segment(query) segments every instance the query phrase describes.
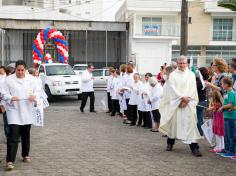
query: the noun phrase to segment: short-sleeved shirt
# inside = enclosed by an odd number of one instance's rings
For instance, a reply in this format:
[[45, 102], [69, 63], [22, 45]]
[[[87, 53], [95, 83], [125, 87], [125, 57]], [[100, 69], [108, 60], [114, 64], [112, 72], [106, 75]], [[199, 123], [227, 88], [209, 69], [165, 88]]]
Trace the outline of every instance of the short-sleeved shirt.
[[[233, 104], [234, 108], [236, 105], [236, 95], [234, 91], [232, 90], [228, 91], [224, 96], [224, 105], [226, 105], [230, 103]], [[227, 119], [236, 119], [236, 110], [228, 111], [229, 110], [225, 110], [223, 111], [224, 115], [224, 118]]]

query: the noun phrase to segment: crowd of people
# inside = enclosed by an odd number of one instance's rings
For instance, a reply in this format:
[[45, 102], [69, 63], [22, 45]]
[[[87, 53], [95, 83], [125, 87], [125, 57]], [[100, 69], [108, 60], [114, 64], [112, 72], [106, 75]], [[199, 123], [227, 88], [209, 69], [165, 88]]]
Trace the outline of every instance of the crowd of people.
[[[124, 124], [141, 127], [148, 129], [152, 132], [163, 132], [163, 137], [167, 137], [167, 151], [172, 151], [176, 139], [181, 140], [183, 143], [188, 144], [193, 155], [197, 157], [202, 156], [198, 144], [198, 140], [203, 138], [204, 132], [201, 127], [204, 123], [204, 118], [208, 118], [212, 119], [212, 132], [215, 137], [215, 141], [211, 141], [212, 148], [211, 152], [226, 152], [236, 154], [236, 84], [234, 80], [236, 79], [236, 59], [232, 59], [231, 63], [228, 65], [224, 59], [219, 58], [215, 58], [209, 68], [203, 67], [200, 68], [190, 67], [186, 56], [180, 56], [176, 62], [172, 62], [169, 66], [165, 63], [156, 77], [150, 73], [146, 73], [143, 77], [137, 72], [134, 63], [122, 64], [118, 69], [111, 67], [109, 70], [110, 75], [107, 83], [107, 95], [108, 109], [107, 113], [111, 116], [120, 116]], [[38, 72], [35, 68], [26, 69], [25, 61], [19, 60], [14, 65], [10, 65], [6, 68], [2, 66], [0, 68], [0, 96], [1, 100], [0, 109], [3, 114], [4, 128], [7, 143], [6, 166], [6, 170], [13, 170], [19, 141], [21, 141], [22, 147], [22, 157], [24, 162], [31, 162], [30, 153], [30, 130], [33, 123], [32, 110], [38, 104], [42, 103], [40, 98], [46, 99], [47, 97], [43, 89], [41, 80]], [[81, 81], [82, 98], [80, 110], [83, 114], [88, 97], [90, 97], [90, 112], [96, 112], [94, 105], [95, 99], [93, 85], [94, 78], [92, 74], [94, 66], [89, 64], [86, 71], [82, 74]]]
[[224, 59], [220, 58], [215, 58], [209, 68], [204, 67], [198, 68], [189, 66], [187, 57], [181, 55], [176, 62], [172, 62], [169, 67], [165, 62], [156, 78], [150, 73], [145, 73], [143, 80], [136, 70], [134, 64], [122, 64], [119, 69], [109, 68], [110, 74], [107, 85], [107, 91], [108, 113], [112, 116], [118, 115], [122, 117], [123, 123], [132, 126], [141, 126], [146, 129], [150, 129], [151, 132], [160, 132], [164, 133], [163, 137], [167, 137], [167, 151], [172, 151], [176, 139], [181, 140], [183, 143], [188, 144], [193, 155], [198, 157], [202, 155], [199, 149], [198, 140], [203, 138], [204, 134], [202, 127], [204, 122], [204, 118], [208, 118], [212, 119], [212, 130], [215, 141], [211, 141], [212, 152], [227, 152], [236, 154], [236, 96], [234, 87], [236, 87], [235, 79], [236, 77], [236, 60], [232, 59], [231, 63], [228, 65]]

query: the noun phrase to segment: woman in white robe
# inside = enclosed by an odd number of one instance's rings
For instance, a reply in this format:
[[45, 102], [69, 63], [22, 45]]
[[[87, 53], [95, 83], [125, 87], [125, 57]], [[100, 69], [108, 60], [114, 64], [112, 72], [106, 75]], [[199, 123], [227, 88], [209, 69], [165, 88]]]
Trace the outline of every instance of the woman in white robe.
[[111, 116], [115, 116], [116, 113], [120, 113], [119, 97], [118, 91], [119, 87], [119, 78], [117, 73], [115, 69], [113, 69], [112, 71], [111, 69], [111, 73], [113, 77], [113, 78], [110, 83], [110, 92], [112, 104], [112, 107]]
[[129, 100], [130, 112], [131, 122], [130, 126], [132, 126], [136, 125], [137, 117], [137, 107], [139, 95], [139, 88], [141, 83], [140, 79], [140, 75], [137, 73], [136, 72], [133, 76], [134, 81], [132, 86], [131, 87], [131, 95]]
[[14, 167], [13, 163], [14, 163], [16, 157], [18, 145], [18, 140], [21, 136], [22, 146], [22, 156], [24, 162], [30, 162], [31, 160], [29, 156], [30, 146], [30, 133], [31, 125], [33, 122], [33, 108], [36, 103], [36, 99], [39, 91], [34, 79], [31, 75], [25, 74], [26, 70], [26, 63], [22, 60], [16, 61], [16, 73], [7, 77], [5, 83], [3, 90], [3, 98], [6, 103], [6, 110], [9, 127], [9, 133], [7, 139], [7, 152], [6, 163], [7, 161], [6, 169], [11, 171]]

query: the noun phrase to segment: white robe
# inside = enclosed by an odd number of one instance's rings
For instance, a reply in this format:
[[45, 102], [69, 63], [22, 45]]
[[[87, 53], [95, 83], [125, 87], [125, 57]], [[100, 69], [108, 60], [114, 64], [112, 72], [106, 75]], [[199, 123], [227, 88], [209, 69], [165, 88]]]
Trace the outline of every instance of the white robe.
[[[163, 98], [160, 103], [160, 107], [159, 110], [161, 114], [160, 131], [167, 135], [171, 138], [175, 138], [180, 139], [187, 143], [196, 142], [196, 140], [201, 138], [197, 127], [197, 123], [196, 106], [198, 102], [198, 98], [195, 75], [187, 68], [184, 72], [177, 69], [171, 73], [169, 79], [164, 86]], [[184, 109], [179, 107], [181, 100], [184, 96], [190, 97], [192, 99]]]
[[[127, 110], [127, 106], [126, 101], [125, 93], [121, 94], [119, 94], [119, 98], [120, 112], [123, 113], [124, 113], [125, 110]], [[119, 87], [117, 91], [120, 92], [120, 89], [124, 88], [125, 86], [126, 88], [126, 78], [127, 74], [125, 73], [121, 73], [119, 77]]]
[[151, 107], [150, 103], [149, 105], [148, 102], [150, 93], [151, 85], [150, 87], [149, 82], [145, 82], [147, 81], [143, 82], [140, 86], [139, 94], [138, 105], [138, 110], [142, 111], [147, 112], [152, 110]]
[[125, 81], [125, 88], [127, 88], [127, 90], [123, 93], [125, 93], [125, 97], [126, 99], [130, 99], [131, 95], [131, 89], [133, 85], [134, 82], [133, 73], [129, 73], [131, 74], [126, 74]]
[[110, 93], [111, 91], [111, 84], [114, 77], [110, 75], [107, 81], [107, 92]]
[[4, 105], [1, 103], [5, 103], [2, 101], [3, 96], [2, 98], [2, 95], [3, 86], [5, 83], [6, 76], [1, 76], [0, 81], [0, 106]]
[[119, 82], [119, 78], [117, 77], [113, 77], [113, 78], [110, 83], [110, 87], [109, 90], [110, 88], [110, 93], [111, 99], [116, 100], [120, 99], [119, 98], [118, 94]]
[[158, 82], [155, 86], [150, 88], [150, 93], [149, 97], [151, 102], [151, 106], [152, 110], [156, 110], [159, 109], [159, 103], [161, 98], [163, 94], [163, 88]]
[[137, 81], [139, 82], [134, 82], [131, 88], [131, 94], [129, 102], [130, 105], [137, 105], [138, 104], [139, 94], [139, 90], [141, 85], [141, 81]]
[[[14, 74], [7, 77], [4, 85], [3, 88], [2, 95], [3, 93], [3, 98], [5, 102], [5, 107], [7, 115], [8, 123], [9, 124], [23, 125], [32, 124], [33, 122], [33, 109], [34, 103], [28, 100], [29, 95], [33, 95], [37, 97], [39, 96], [38, 93], [40, 92], [39, 88], [35, 82], [35, 78], [30, 75], [25, 74], [25, 78], [21, 79], [18, 79], [15, 74]], [[14, 96], [15, 96], [19, 97], [20, 101], [13, 101], [10, 99]]]
[[92, 73], [91, 73], [87, 70], [86, 70], [82, 73], [81, 80], [81, 91], [84, 92], [94, 92], [93, 83], [93, 77]]

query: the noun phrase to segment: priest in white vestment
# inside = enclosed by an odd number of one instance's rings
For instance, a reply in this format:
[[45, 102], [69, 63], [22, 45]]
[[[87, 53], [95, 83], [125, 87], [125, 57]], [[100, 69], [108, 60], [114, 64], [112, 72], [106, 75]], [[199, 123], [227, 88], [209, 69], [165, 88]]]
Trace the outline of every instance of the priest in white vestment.
[[172, 151], [174, 143], [175, 143], [175, 139], [180, 139], [185, 143], [190, 145], [190, 148], [194, 156], [201, 156], [197, 142], [201, 137], [198, 130], [197, 125], [196, 107], [198, 102], [198, 96], [196, 84], [196, 79], [194, 73], [189, 70], [187, 62], [187, 57], [181, 55], [177, 62], [178, 68], [170, 74], [169, 79], [165, 87], [163, 95], [163, 99], [161, 101], [160, 106], [161, 120], [160, 129], [164, 134], [168, 135], [167, 144], [167, 151]]

